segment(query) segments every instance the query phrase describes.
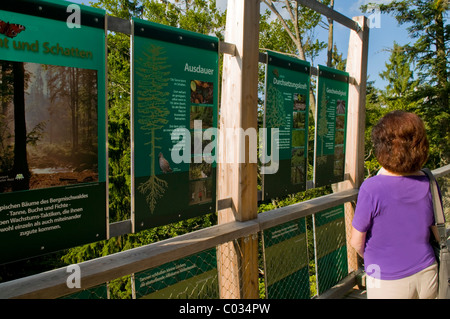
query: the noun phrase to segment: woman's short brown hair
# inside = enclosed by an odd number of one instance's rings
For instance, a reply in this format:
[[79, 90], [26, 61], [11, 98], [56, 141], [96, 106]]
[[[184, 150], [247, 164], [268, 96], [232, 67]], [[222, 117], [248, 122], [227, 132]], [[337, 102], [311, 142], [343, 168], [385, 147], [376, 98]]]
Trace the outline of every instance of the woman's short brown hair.
[[422, 168], [428, 158], [429, 145], [424, 124], [417, 114], [397, 110], [386, 114], [372, 129], [371, 137], [375, 152], [375, 156], [380, 164], [389, 171], [396, 173], [412, 173]]

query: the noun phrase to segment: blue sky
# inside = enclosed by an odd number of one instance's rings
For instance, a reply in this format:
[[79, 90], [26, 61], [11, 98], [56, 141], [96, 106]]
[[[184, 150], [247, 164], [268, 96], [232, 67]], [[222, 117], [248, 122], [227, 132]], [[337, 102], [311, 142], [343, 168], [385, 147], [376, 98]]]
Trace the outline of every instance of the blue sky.
[[[409, 37], [405, 25], [398, 25], [395, 19], [391, 16], [384, 14], [376, 14], [372, 16], [375, 25], [370, 29], [369, 40], [369, 48], [368, 67], [369, 81], [374, 81], [374, 85], [380, 89], [385, 87], [388, 84], [380, 78], [379, 73], [384, 70], [386, 61], [388, 61], [390, 54], [387, 50], [393, 47], [394, 41], [402, 45], [412, 41]], [[359, 10], [360, 6], [368, 2], [379, 3], [383, 3], [390, 2], [390, 0], [335, 0], [335, 10], [350, 18], [362, 15], [369, 17], [372, 13], [364, 13]], [[350, 32], [349, 29], [335, 22], [334, 35], [334, 40], [339, 51], [346, 57], [348, 49], [348, 44]], [[317, 29], [317, 37], [321, 40], [327, 42], [327, 31], [320, 28]], [[320, 56], [314, 60], [314, 64], [326, 64], [326, 54], [325, 49]], [[71, 2], [88, 4], [90, 2], [97, 2], [94, 0], [71, 0]], [[227, 0], [217, 0], [219, 7], [225, 8]], [[261, 4], [262, 9], [266, 8], [265, 4]]]
[[[374, 85], [379, 88], [383, 88], [388, 84], [379, 77], [379, 73], [385, 69], [385, 64], [389, 59], [391, 53], [386, 51], [393, 47], [394, 41], [402, 45], [414, 41], [408, 36], [407, 25], [399, 25], [396, 20], [392, 16], [385, 14], [378, 14], [378, 20], [375, 20], [376, 15], [371, 15], [375, 24], [369, 31], [369, 48], [368, 67], [369, 81], [375, 81]], [[360, 6], [368, 2], [367, 0], [335, 0], [335, 10], [351, 18], [357, 16], [364, 15], [368, 17], [372, 14], [364, 13], [359, 10]], [[350, 32], [347, 28], [335, 22], [334, 39], [339, 51], [343, 52], [346, 57], [348, 48], [348, 43]], [[371, 0], [374, 3], [391, 2], [389, 1]], [[326, 40], [326, 33], [324, 35]]]

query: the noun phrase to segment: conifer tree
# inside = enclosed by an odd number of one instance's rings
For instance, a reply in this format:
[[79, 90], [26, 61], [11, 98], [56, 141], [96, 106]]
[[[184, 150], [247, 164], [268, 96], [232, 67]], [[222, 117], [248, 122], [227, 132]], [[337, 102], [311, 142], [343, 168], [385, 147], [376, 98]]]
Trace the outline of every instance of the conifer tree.
[[417, 101], [413, 97], [415, 87], [419, 84], [419, 80], [414, 79], [414, 73], [411, 69], [412, 60], [403, 47], [398, 44], [399, 43], [394, 42], [394, 46], [391, 51], [391, 55], [388, 63], [385, 63], [386, 69], [380, 73], [380, 77], [388, 82], [382, 95], [383, 101], [390, 110], [401, 109], [407, 111], [413, 110], [417, 105]]
[[162, 47], [151, 44], [145, 51], [140, 53], [140, 57], [136, 63], [136, 75], [139, 79], [136, 90], [137, 94], [136, 108], [139, 115], [138, 123], [149, 139], [147, 144], [150, 145], [150, 176], [147, 182], [142, 184], [137, 188], [144, 193], [151, 212], [153, 213], [158, 199], [162, 196], [168, 186], [167, 182], [157, 177], [155, 167], [158, 151], [162, 147], [157, 143], [161, 138], [157, 136], [157, 132], [163, 128], [168, 122], [167, 118], [171, 111], [166, 106], [169, 93], [165, 90], [169, 83], [170, 79], [170, 73], [166, 70], [171, 66], [167, 64], [167, 54]]
[[431, 154], [429, 163], [432, 167], [445, 165], [450, 163], [450, 114], [449, 107], [450, 103], [449, 64], [448, 58], [450, 35], [450, 26], [447, 22], [449, 9], [449, 0], [421, 0], [415, 1], [399, 0], [384, 4], [370, 3], [362, 7], [363, 10], [376, 7], [383, 13], [392, 14], [400, 25], [407, 24], [407, 30], [411, 39], [416, 42], [404, 46], [405, 52], [415, 63], [418, 78], [421, 82], [415, 88], [414, 99], [422, 101], [415, 110], [424, 120], [429, 128], [429, 138], [431, 142]]

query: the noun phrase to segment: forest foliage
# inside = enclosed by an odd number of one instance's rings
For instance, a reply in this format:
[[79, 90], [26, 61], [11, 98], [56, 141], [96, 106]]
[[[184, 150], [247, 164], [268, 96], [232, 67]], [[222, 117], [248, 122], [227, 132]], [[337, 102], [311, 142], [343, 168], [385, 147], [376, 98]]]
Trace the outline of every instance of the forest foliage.
[[[400, 24], [407, 24], [411, 42], [403, 47], [394, 42], [391, 51], [391, 56], [380, 76], [389, 84], [384, 88], [376, 88], [373, 82], [368, 82], [366, 109], [366, 166], [367, 176], [374, 175], [380, 166], [374, 157], [369, 137], [371, 128], [382, 115], [394, 109], [402, 109], [415, 112], [423, 118], [430, 136], [431, 150], [428, 167], [434, 168], [450, 163], [450, 146], [449, 71], [448, 66], [450, 27], [447, 23], [448, 13], [448, 1], [422, 0], [410, 6], [409, 1], [393, 1], [390, 5], [380, 5], [381, 12], [395, 16]], [[130, 36], [118, 33], [108, 33], [108, 118], [110, 223], [130, 219], [131, 152], [130, 147]], [[329, 29], [331, 23], [313, 11], [299, 6], [296, 1], [261, 0], [260, 48], [281, 52], [309, 61], [314, 65], [326, 62], [327, 66], [345, 70], [345, 60], [334, 42], [317, 38], [315, 31], [319, 28]], [[135, 17], [188, 30], [216, 36], [222, 41], [224, 36], [226, 12], [220, 11], [215, 0], [180, 0], [174, 1], [138, 0], [99, 0], [91, 5], [106, 10], [107, 14], [124, 19]], [[218, 219], [214, 213], [205, 216], [114, 238], [62, 251], [40, 259], [20, 262], [16, 268], [0, 267], [1, 280], [8, 280], [51, 268], [83, 261], [151, 243], [216, 224]], [[260, 204], [257, 211], [262, 212], [320, 196], [331, 192], [330, 186], [290, 195]], [[310, 142], [308, 158], [312, 158], [314, 123], [314, 82], [311, 86], [309, 132]], [[115, 298], [130, 298], [129, 280], [125, 278], [114, 283]], [[260, 79], [259, 123], [262, 123], [262, 106], [264, 75], [261, 66]], [[319, 52], [329, 50], [327, 61], [317, 61]], [[0, 145], [0, 151], [9, 156], [11, 151]], [[39, 126], [30, 137], [30, 144], [33, 137], [38, 138]], [[334, 1], [324, 0], [325, 5], [332, 5]], [[312, 179], [311, 160], [308, 179]], [[289, 12], [285, 16], [279, 12]], [[83, 80], [90, 81], [87, 75]]]

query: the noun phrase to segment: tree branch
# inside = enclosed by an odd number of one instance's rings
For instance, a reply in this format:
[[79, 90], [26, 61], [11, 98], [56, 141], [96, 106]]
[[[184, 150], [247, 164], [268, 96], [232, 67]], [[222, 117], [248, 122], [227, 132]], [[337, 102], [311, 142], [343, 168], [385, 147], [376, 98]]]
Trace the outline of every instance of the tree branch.
[[[296, 37], [290, 29], [286, 21], [275, 6], [272, 0], [262, 0], [277, 17], [296, 46], [298, 51], [299, 51], [299, 55], [300, 59], [305, 60], [305, 56], [303, 47], [300, 36]], [[298, 24], [295, 25], [296, 31], [297, 35], [298, 33]]]

